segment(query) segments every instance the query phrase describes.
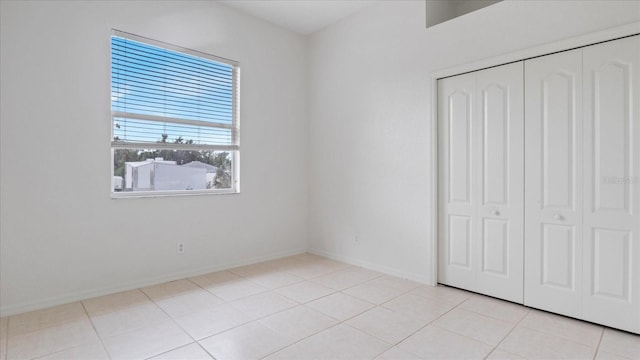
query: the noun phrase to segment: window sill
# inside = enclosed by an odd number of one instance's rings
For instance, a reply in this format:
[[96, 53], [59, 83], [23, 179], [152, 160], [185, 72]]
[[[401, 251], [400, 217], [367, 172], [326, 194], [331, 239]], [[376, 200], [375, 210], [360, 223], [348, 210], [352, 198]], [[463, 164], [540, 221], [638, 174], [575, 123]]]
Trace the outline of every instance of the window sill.
[[211, 195], [226, 195], [239, 194], [240, 192], [235, 189], [226, 189], [224, 190], [195, 190], [173, 191], [141, 191], [119, 192], [111, 192], [111, 199], [143, 198], [168, 197], [194, 196]]

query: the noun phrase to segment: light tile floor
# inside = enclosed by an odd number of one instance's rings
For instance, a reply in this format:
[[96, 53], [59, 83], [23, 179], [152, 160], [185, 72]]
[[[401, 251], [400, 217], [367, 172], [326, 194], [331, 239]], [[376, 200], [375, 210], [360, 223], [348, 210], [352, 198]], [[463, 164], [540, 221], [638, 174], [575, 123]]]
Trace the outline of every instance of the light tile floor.
[[25, 359], [243, 359], [584, 359], [640, 359], [640, 336], [528, 308], [511, 303], [447, 287], [431, 287], [309, 254], [304, 254], [68, 304], [0, 319], [0, 360]]

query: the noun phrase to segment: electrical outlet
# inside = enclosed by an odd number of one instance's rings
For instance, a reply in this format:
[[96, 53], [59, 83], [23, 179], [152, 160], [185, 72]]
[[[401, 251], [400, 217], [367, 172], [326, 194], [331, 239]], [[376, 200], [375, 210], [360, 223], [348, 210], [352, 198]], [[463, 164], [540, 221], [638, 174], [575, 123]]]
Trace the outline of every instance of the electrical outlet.
[[178, 254], [183, 254], [184, 252], [184, 244], [182, 243], [177, 243], [177, 249], [176, 247], [177, 253]]

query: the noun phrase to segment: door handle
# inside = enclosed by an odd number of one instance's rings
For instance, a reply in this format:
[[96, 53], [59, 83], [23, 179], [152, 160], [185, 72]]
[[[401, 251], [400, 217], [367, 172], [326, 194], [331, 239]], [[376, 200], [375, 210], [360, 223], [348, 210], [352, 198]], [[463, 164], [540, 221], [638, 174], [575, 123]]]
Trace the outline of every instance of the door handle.
[[553, 218], [555, 219], [553, 220], [557, 220], [559, 221], [564, 220], [564, 218], [561, 214], [557, 213], [558, 214], [555, 214]]
[[492, 215], [497, 216], [501, 215], [500, 214], [499, 210], [493, 210], [492, 213]]

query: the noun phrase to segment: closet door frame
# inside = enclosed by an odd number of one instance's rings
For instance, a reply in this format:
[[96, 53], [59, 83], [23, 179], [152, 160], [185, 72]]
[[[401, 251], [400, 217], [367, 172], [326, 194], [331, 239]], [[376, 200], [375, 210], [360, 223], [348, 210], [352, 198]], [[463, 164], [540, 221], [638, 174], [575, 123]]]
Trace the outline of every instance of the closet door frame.
[[430, 247], [431, 265], [430, 284], [434, 286], [438, 284], [438, 274], [439, 262], [438, 257], [439, 251], [438, 247], [440, 230], [439, 225], [439, 185], [439, 155], [438, 150], [439, 146], [438, 111], [438, 79], [454, 76], [538, 57], [564, 51], [570, 50], [640, 34], [640, 22], [630, 24], [580, 36], [532, 48], [455, 67], [431, 73], [431, 162], [430, 166], [431, 176], [431, 197], [432, 201], [430, 209], [431, 213], [431, 230]]

